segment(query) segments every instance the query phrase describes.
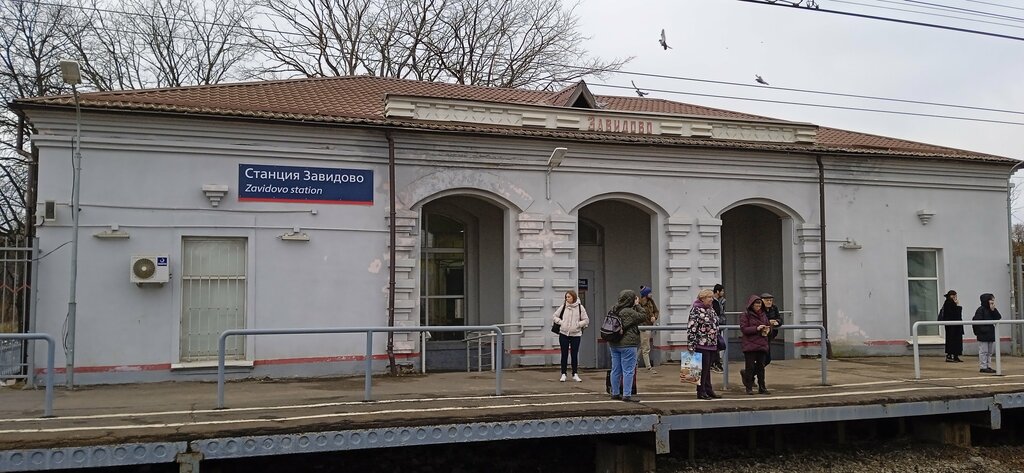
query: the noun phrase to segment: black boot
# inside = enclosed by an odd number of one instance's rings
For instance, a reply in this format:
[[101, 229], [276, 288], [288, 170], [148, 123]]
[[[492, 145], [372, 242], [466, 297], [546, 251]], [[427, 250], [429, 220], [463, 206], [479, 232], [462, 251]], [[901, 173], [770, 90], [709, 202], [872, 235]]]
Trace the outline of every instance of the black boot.
[[746, 394], [753, 394], [753, 373], [748, 373], [746, 369], [741, 369], [740, 372], [742, 381], [745, 388]]
[[958, 355], [953, 355], [953, 361], [956, 362], [960, 363], [964, 361], [960, 359]]
[[766, 389], [765, 376], [765, 371], [763, 366], [762, 366], [757, 376], [758, 380], [758, 393], [767, 395], [771, 393]]

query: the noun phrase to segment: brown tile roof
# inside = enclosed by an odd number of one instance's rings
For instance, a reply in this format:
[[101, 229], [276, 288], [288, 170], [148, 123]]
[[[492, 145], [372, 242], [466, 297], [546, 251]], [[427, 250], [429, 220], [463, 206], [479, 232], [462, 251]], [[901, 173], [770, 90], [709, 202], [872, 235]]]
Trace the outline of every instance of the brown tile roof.
[[[580, 88], [587, 89], [582, 81], [558, 92], [518, 89], [510, 89], [362, 76], [349, 76], [226, 84], [174, 88], [82, 93], [80, 97], [83, 108], [197, 114], [214, 116], [402, 126], [414, 128], [527, 136], [544, 136], [592, 141], [684, 145], [692, 146], [900, 156], [936, 157], [1005, 162], [1016, 162], [1009, 158], [842, 130], [819, 127], [816, 145], [779, 144], [652, 136], [611, 135], [602, 133], [531, 129], [387, 119], [384, 115], [385, 96], [402, 95], [530, 105], [560, 105], [576, 96]], [[727, 119], [784, 121], [754, 115], [660, 99], [598, 95], [593, 97], [601, 109], [618, 111], [703, 116]], [[21, 108], [73, 105], [72, 97], [64, 95], [16, 100], [14, 107]]]

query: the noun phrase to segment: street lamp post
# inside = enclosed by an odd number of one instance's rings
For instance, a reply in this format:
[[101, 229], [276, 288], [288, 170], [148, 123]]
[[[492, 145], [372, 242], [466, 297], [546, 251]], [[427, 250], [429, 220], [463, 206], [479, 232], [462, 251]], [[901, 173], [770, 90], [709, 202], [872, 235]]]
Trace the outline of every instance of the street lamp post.
[[75, 61], [60, 61], [60, 67], [63, 81], [72, 87], [76, 111], [76, 125], [72, 159], [73, 163], [73, 176], [71, 205], [72, 219], [71, 262], [71, 270], [67, 322], [66, 361], [66, 386], [70, 389], [74, 389], [74, 366], [77, 302], [76, 298], [78, 255], [80, 181], [81, 165], [81, 117], [79, 97], [76, 85], [81, 83], [79, 64]]

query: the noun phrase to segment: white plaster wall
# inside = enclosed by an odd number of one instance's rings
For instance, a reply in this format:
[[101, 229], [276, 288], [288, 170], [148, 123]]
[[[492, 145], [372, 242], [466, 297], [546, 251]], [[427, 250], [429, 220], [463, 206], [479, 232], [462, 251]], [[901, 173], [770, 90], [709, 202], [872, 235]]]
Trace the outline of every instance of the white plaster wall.
[[[387, 314], [387, 146], [382, 132], [348, 128], [88, 114], [83, 116], [83, 173], [77, 366], [100, 367], [96, 380], [143, 378], [150, 375], [130, 373], [176, 363], [181, 304], [179, 279], [161, 288], [139, 288], [128, 283], [128, 265], [131, 254], [169, 253], [174, 273], [179, 270], [182, 235], [242, 236], [249, 238], [249, 327], [342, 326], [385, 325]], [[782, 243], [794, 245], [789, 307], [812, 323], [818, 288], [803, 286], [816, 278], [813, 267], [799, 266], [805, 252], [817, 249], [817, 241], [801, 241], [817, 224], [817, 169], [813, 156], [786, 154], [570, 143], [560, 141], [396, 132], [399, 211], [416, 211], [422, 203], [442, 195], [469, 194], [484, 197], [506, 208], [504, 232], [489, 225], [480, 237], [507, 248], [507, 274], [480, 282], [488, 287], [504, 285], [503, 312], [509, 322], [522, 321], [527, 332], [509, 347], [550, 347], [549, 308], [562, 294], [553, 284], [567, 277], [553, 266], [557, 259], [575, 259], [575, 235], [554, 230], [551, 217], [571, 216], [584, 204], [611, 197], [632, 201], [656, 214], [653, 229], [676, 233], [669, 248], [666, 235], [651, 235], [654, 253], [661, 257], [641, 279], [653, 278], [664, 319], [678, 324], [699, 289], [721, 281], [720, 216], [727, 209], [749, 201], [774, 206], [793, 218], [797, 232]], [[827, 242], [830, 327], [835, 341], [855, 351], [871, 349], [863, 342], [907, 337], [905, 254], [907, 246], [943, 248], [942, 288], [957, 288], [969, 308], [980, 292], [992, 292], [1007, 307], [1005, 166], [827, 157], [828, 239], [854, 238], [863, 250], [840, 250], [837, 243]], [[373, 169], [375, 181], [374, 206], [237, 202], [238, 163]], [[63, 202], [57, 220], [38, 229], [43, 254], [69, 240], [71, 114], [30, 111], [41, 156], [39, 199]], [[361, 335], [251, 340], [247, 353], [252, 360], [353, 359], [364, 352]], [[66, 311], [69, 249], [65, 245], [39, 262], [39, 330], [59, 335]], [[520, 286], [521, 239], [543, 245], [535, 256], [546, 264], [528, 277], [541, 280], [541, 286]], [[551, 173], [551, 201], [545, 197], [546, 159], [556, 145], [570, 148], [564, 163]], [[232, 190], [215, 210], [200, 190], [203, 184], [228, 184]], [[418, 321], [418, 289], [414, 288], [399, 319], [399, 325]], [[131, 234], [130, 240], [98, 240], [91, 235], [115, 223]], [[308, 243], [282, 241], [276, 237], [296, 225], [311, 236]], [[930, 224], [922, 225], [914, 213], [925, 206], [937, 212]], [[692, 262], [670, 270], [668, 259]], [[374, 353], [384, 352], [384, 336], [376, 340]], [[418, 242], [409, 242], [412, 258], [418, 257]], [[483, 266], [494, 264], [494, 256], [488, 251]], [[395, 336], [411, 350], [411, 340]], [[357, 371], [360, 367], [344, 366], [336, 370]], [[487, 300], [480, 310], [494, 310]]]
[[[827, 184], [828, 235], [830, 240], [854, 239], [864, 247], [859, 250], [840, 249], [838, 241], [828, 243], [828, 290], [832, 345], [840, 352], [866, 350], [865, 345], [878, 347], [875, 351], [905, 350], [904, 340], [910, 339], [910, 329], [906, 274], [906, 252], [908, 248], [939, 249], [939, 293], [954, 289], [958, 291], [966, 320], [970, 318], [978, 306], [980, 293], [993, 292], [1005, 318], [1010, 316], [1008, 297], [1009, 288], [1006, 204], [1006, 173], [997, 168], [964, 164], [953, 165], [935, 162], [886, 164], [875, 161], [867, 161], [863, 164], [840, 167], [834, 174], [837, 182]], [[919, 209], [929, 209], [936, 214], [926, 225], [916, 215]], [[853, 171], [864, 171], [868, 175], [850, 176]], [[974, 338], [968, 328], [967, 339]]]

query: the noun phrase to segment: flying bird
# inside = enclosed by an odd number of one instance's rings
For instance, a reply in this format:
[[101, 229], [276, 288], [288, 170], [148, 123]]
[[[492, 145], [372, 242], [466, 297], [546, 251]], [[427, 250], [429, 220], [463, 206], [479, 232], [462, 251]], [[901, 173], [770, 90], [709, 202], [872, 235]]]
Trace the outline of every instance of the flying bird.
[[663, 48], [664, 50], [671, 49], [671, 46], [668, 45], [666, 39], [665, 30], [663, 29], [662, 28], [659, 43]]
[[649, 94], [649, 92], [645, 92], [640, 90], [632, 80], [631, 79], [631, 84], [632, 84], [635, 90], [635, 91], [639, 97], [643, 97]]
[[763, 79], [760, 75], [757, 75], [755, 74], [756, 79], [754, 80], [758, 83], [765, 85], [769, 85], [769, 83]]

